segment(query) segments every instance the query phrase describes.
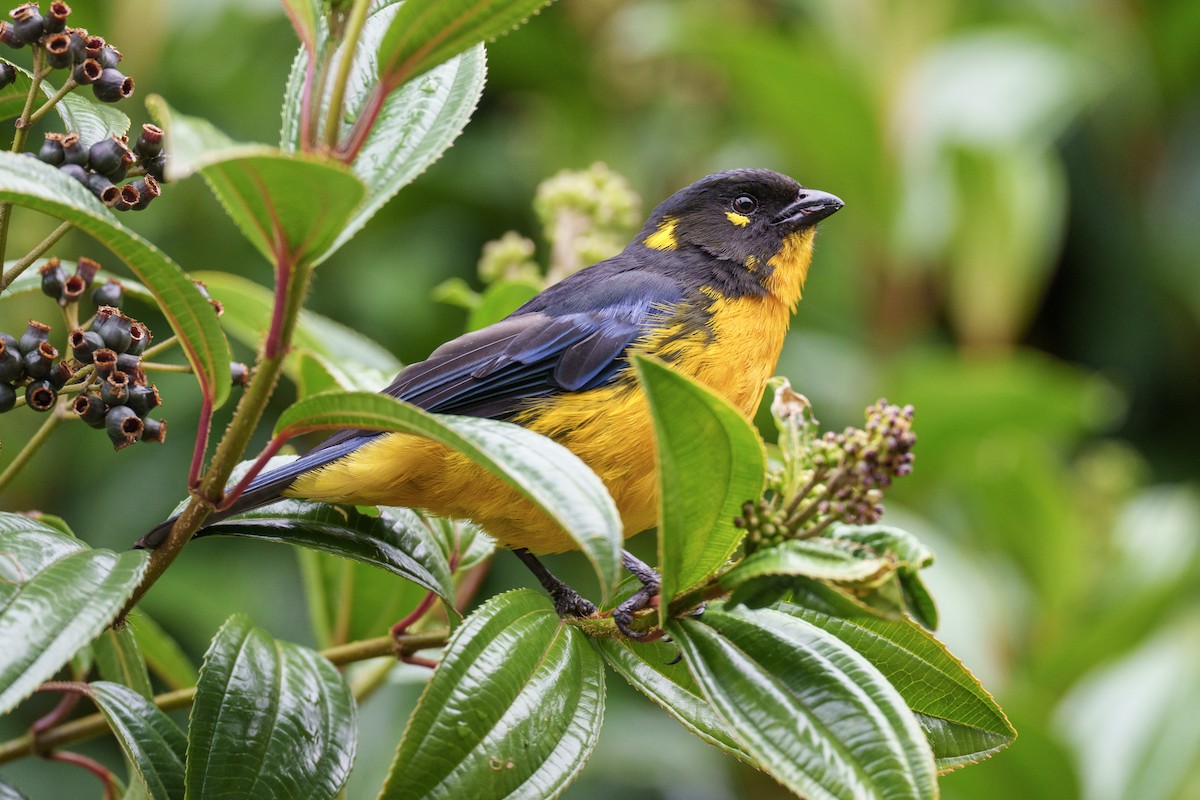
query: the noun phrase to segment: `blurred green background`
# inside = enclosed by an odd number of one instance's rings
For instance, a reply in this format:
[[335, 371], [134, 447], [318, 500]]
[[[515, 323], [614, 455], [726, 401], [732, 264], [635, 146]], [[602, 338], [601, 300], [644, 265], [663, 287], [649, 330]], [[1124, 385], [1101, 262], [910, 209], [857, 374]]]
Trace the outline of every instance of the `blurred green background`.
[[[473, 283], [481, 245], [510, 229], [537, 234], [531, 201], [539, 180], [601, 160], [628, 177], [648, 208], [673, 190], [719, 168], [765, 165], [844, 198], [847, 208], [822, 226], [814, 268], [779, 367], [831, 428], [851, 424], [879, 396], [916, 405], [917, 469], [895, 491], [886, 520], [917, 533], [939, 556], [927, 577], [942, 610], [941, 636], [996, 696], [1021, 734], [1011, 750], [941, 781], [947, 798], [1200, 798], [1200, 278], [1200, 4], [1193, 0], [1008, 0], [1002, 2], [562, 0], [489, 48], [490, 78], [479, 111], [456, 146], [318, 272], [310, 307], [361, 330], [410, 362], [462, 330], [465, 312], [430, 299], [432, 287], [455, 275]], [[142, 98], [156, 91], [185, 113], [208, 117], [236, 138], [274, 143], [295, 39], [275, 2], [74, 2], [80, 22], [120, 47]], [[123, 547], [182, 499], [198, 397], [186, 376], [159, 380], [172, 433], [167, 445], [112, 452], [103, 436], [84, 430], [61, 431], [2, 500], [4, 509], [58, 512], [96, 546]], [[611, 675], [608, 720], [597, 752], [567, 798], [738, 798], [784, 796], [772, 783], [691, 737]], [[196, 543], [143, 604], [197, 658], [228, 613], [243, 609], [278, 636], [312, 644], [295, 554], [286, 548], [218, 540]], [[230, 270], [266, 284], [271, 275], [197, 178], [172, 187], [145, 213], [123, 218], [190, 270]], [[403, 670], [365, 705], [351, 798], [373, 796], [419, 688], [420, 673]], [[3, 771], [34, 798], [93, 795], [94, 783], [67, 767], [24, 762]], [[29, 315], [50, 318], [52, 307], [41, 297], [0, 304], [0, 329], [18, 332]], [[513, 558], [501, 554], [482, 592], [531, 582]], [[39, 420], [19, 412], [0, 419], [5, 454], [12, 452]], [[40, 239], [50, 222], [26, 214], [9, 249], [15, 255]], [[64, 259], [86, 254], [116, 266], [97, 245], [78, 237], [57, 248]], [[567, 555], [551, 564], [586, 586], [586, 567]], [[32, 716], [0, 726], [10, 737]], [[95, 743], [84, 750], [112, 759], [113, 751]]]

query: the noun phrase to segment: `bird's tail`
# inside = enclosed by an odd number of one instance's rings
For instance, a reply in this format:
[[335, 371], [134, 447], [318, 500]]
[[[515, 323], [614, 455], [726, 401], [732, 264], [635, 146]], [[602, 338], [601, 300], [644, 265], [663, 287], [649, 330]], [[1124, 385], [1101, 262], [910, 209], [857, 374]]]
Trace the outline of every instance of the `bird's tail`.
[[[367, 440], [375, 437], [373, 433], [329, 442], [286, 464], [259, 474], [230, 506], [213, 512], [205, 521], [204, 528], [209, 527], [238, 514], [260, 507], [280, 498], [282, 493], [303, 473], [325, 466], [357, 449]], [[174, 515], [141, 536], [135, 543], [135, 549], [154, 549], [162, 544], [178, 517]]]

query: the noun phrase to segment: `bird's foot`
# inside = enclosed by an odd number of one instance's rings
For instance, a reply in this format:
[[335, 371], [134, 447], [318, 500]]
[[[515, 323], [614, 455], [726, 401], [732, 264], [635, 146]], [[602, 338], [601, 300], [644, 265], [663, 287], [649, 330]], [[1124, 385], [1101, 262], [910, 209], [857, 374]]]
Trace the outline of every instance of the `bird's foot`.
[[517, 548], [512, 551], [534, 574], [553, 601], [556, 613], [561, 617], [586, 617], [594, 615], [597, 610], [596, 606], [581, 596], [571, 587], [556, 577], [532, 554], [524, 548]]
[[649, 632], [635, 630], [631, 627], [635, 613], [649, 606], [658, 593], [661, 585], [661, 578], [655, 570], [635, 557], [627, 551], [623, 551], [623, 561], [626, 569], [642, 583], [642, 588], [621, 603], [613, 612], [612, 616], [617, 629], [628, 638], [644, 640], [650, 636]]

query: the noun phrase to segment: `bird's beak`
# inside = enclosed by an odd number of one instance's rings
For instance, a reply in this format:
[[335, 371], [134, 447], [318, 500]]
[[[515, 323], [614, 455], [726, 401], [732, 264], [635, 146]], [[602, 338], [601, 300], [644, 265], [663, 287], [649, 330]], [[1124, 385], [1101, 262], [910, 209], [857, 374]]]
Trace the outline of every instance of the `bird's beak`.
[[844, 206], [844, 202], [833, 194], [806, 188], [800, 190], [795, 201], [784, 208], [772, 222], [773, 225], [784, 225], [796, 230], [806, 228], [835, 213]]

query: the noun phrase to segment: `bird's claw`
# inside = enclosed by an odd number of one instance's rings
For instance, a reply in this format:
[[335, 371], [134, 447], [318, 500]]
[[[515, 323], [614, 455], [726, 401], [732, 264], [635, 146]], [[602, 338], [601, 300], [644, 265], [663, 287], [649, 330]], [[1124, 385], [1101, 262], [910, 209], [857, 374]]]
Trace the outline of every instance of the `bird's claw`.
[[595, 615], [598, 608], [564, 583], [560, 587], [556, 587], [551, 593], [556, 613], [560, 617], [589, 617]]

